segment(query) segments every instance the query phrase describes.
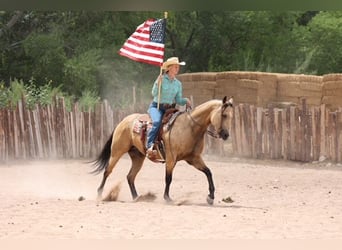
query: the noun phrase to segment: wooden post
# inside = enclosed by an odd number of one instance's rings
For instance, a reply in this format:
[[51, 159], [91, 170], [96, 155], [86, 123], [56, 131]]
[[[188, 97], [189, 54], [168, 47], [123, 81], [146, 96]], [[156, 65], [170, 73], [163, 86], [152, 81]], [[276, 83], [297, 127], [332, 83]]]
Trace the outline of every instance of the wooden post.
[[[235, 108], [233, 108], [233, 118], [231, 124], [231, 132], [232, 144], [233, 154], [236, 154], [237, 152], [237, 146], [238, 142], [237, 139], [236, 122], [235, 112]], [[192, 105], [194, 105], [194, 104], [193, 100], [190, 101], [192, 101]], [[192, 96], [190, 97], [192, 98]]]
[[248, 122], [249, 120], [247, 116], [248, 112], [246, 112], [246, 105], [242, 105], [244, 104], [240, 105], [239, 104], [240, 110], [241, 118], [241, 132], [242, 146], [242, 150], [243, 156], [249, 156], [251, 155], [250, 146], [251, 146], [250, 143], [249, 129]]
[[241, 130], [240, 121], [241, 121], [240, 117], [239, 106], [236, 106], [235, 109], [235, 130], [237, 145], [237, 151], [238, 155], [241, 155], [242, 153], [242, 145]]
[[4, 117], [4, 109], [0, 109], [0, 160], [5, 160], [7, 159], [7, 155], [5, 154], [6, 146], [5, 132], [4, 123], [5, 118]]
[[331, 155], [332, 161], [337, 162], [337, 147], [338, 143], [337, 139], [337, 112], [331, 112], [330, 116], [331, 122]]
[[342, 162], [342, 108], [340, 108], [338, 112], [337, 110], [337, 129], [336, 133], [337, 133], [336, 137], [337, 143], [337, 162]]
[[325, 104], [322, 104], [320, 107], [321, 112], [320, 121], [320, 156], [318, 157], [326, 157], [326, 133], [325, 129], [326, 119], [326, 108]]
[[256, 150], [257, 158], [263, 158], [263, 145], [262, 147], [263, 141], [263, 130], [262, 132], [263, 124], [263, 111], [261, 107], [257, 107], [256, 114], [256, 145], [257, 149]]
[[251, 105], [249, 107], [249, 113], [250, 121], [251, 136], [250, 134], [251, 142], [250, 146], [251, 148], [251, 155], [253, 158], [257, 158], [257, 148], [256, 143], [257, 139], [256, 126], [256, 117], [255, 106]]
[[311, 149], [310, 155], [311, 153], [311, 159], [316, 161], [318, 159], [317, 154], [317, 146], [318, 146], [317, 142], [317, 138], [318, 138], [317, 134], [316, 134], [318, 130], [317, 129], [318, 124], [317, 119], [317, 112], [315, 108], [313, 107], [310, 108], [311, 116], [312, 132]]
[[288, 159], [288, 153], [287, 155], [288, 148], [288, 144], [287, 144], [289, 136], [288, 134], [288, 130], [287, 115], [289, 109], [287, 108], [285, 109], [283, 109], [281, 113], [282, 135], [281, 133], [281, 155], [285, 161], [286, 160]]
[[296, 126], [295, 107], [290, 107], [290, 148], [290, 158], [291, 160], [295, 160], [296, 158]]

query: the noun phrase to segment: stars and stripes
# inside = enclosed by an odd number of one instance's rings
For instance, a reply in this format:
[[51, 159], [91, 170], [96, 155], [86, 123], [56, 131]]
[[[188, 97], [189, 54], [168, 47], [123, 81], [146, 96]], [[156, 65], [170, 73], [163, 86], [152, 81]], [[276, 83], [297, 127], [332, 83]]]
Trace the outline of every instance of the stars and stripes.
[[165, 45], [164, 46], [165, 38], [165, 33], [166, 19], [160, 19], [157, 20], [153, 19], [149, 19], [143, 23], [144, 24], [139, 25], [135, 31], [126, 41], [122, 47], [119, 52], [120, 55], [127, 57], [133, 60], [154, 65], [161, 66], [163, 62]]

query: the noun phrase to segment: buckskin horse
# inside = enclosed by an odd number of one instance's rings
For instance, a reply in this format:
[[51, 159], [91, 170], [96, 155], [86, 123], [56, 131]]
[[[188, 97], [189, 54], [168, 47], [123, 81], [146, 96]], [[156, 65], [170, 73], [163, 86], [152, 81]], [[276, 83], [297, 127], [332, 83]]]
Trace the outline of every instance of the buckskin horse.
[[[204, 139], [205, 135], [208, 130], [209, 124], [215, 130], [210, 132], [223, 140], [228, 140], [233, 114], [233, 98], [228, 99], [226, 96], [221, 100], [210, 100], [198, 106], [192, 110], [181, 113], [174, 121], [169, 130], [164, 132], [162, 136], [165, 150], [165, 169], [166, 167], [165, 179], [164, 200], [171, 201], [169, 193], [173, 170], [178, 161], [183, 160], [205, 174], [207, 178], [209, 186], [209, 193], [206, 200], [208, 204], [212, 205], [214, 201], [214, 196], [215, 188], [211, 172], [204, 162], [201, 156], [204, 146]], [[134, 124], [141, 115], [136, 113], [127, 116], [119, 123], [104, 146], [99, 156], [94, 161], [94, 173], [99, 173], [104, 171], [102, 182], [98, 188], [98, 198], [101, 198], [104, 186], [107, 178], [111, 173], [116, 164], [123, 154], [128, 153], [132, 162], [127, 178], [133, 200], [138, 197], [134, 182], [137, 174], [141, 169], [146, 156], [146, 149], [145, 144], [140, 135], [133, 131]]]

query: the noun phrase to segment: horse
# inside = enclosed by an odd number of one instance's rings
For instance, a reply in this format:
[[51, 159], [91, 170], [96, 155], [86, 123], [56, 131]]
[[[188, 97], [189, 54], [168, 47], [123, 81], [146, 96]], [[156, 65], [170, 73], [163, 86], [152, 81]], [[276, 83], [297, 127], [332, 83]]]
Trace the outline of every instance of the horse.
[[[211, 133], [224, 140], [228, 139], [232, 121], [233, 113], [233, 97], [228, 99], [226, 95], [222, 100], [213, 99], [203, 103], [191, 110], [184, 111], [175, 119], [171, 128], [163, 133], [162, 137], [165, 149], [165, 186], [163, 199], [168, 202], [172, 201], [169, 194], [173, 171], [176, 164], [179, 160], [184, 160], [190, 165], [201, 171], [206, 175], [209, 187], [209, 193], [206, 200], [209, 205], [213, 205], [215, 188], [211, 171], [206, 165], [203, 160], [201, 154], [204, 148], [204, 138], [209, 126], [214, 129]], [[97, 174], [104, 171], [102, 181], [97, 190], [99, 199], [101, 198], [104, 186], [107, 178], [111, 173], [119, 159], [126, 153], [130, 156], [132, 163], [129, 171], [126, 177], [133, 200], [137, 199], [138, 195], [135, 186], [135, 179], [137, 174], [141, 169], [146, 156], [146, 147], [139, 134], [133, 132], [133, 125], [135, 120], [143, 114], [135, 113], [127, 116], [118, 124], [105, 144], [100, 154], [93, 162], [94, 169], [93, 173]]]

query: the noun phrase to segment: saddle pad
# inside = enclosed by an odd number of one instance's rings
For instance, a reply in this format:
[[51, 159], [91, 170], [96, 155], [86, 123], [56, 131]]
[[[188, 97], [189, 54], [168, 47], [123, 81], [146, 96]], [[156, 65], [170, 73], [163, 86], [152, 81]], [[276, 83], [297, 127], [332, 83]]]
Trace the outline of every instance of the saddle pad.
[[144, 114], [136, 118], [133, 122], [133, 132], [140, 134], [141, 133], [143, 128], [146, 127], [148, 128], [151, 127], [151, 120], [148, 114]]

